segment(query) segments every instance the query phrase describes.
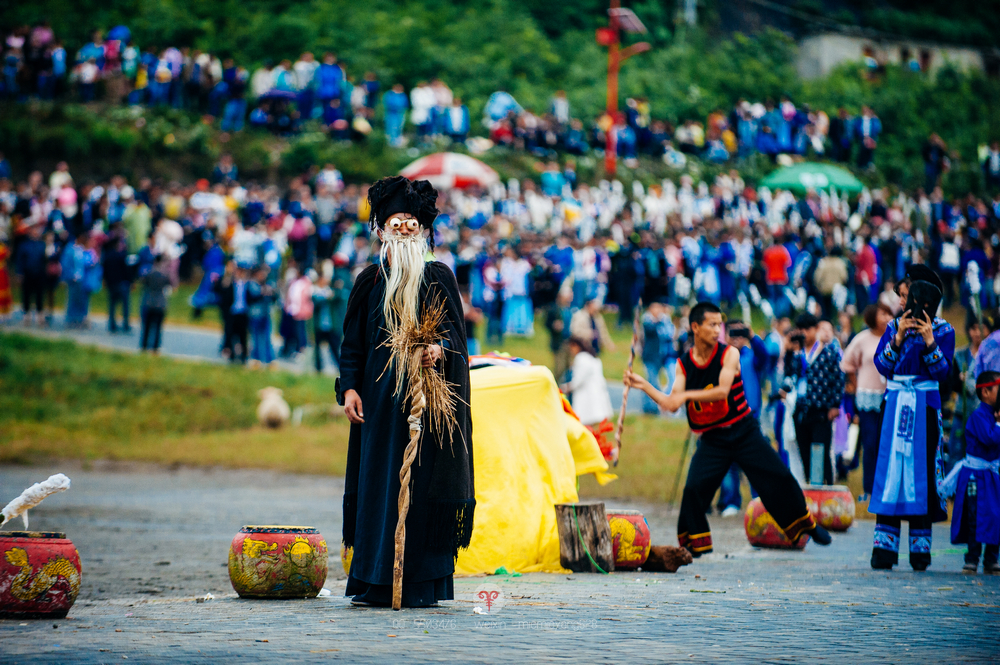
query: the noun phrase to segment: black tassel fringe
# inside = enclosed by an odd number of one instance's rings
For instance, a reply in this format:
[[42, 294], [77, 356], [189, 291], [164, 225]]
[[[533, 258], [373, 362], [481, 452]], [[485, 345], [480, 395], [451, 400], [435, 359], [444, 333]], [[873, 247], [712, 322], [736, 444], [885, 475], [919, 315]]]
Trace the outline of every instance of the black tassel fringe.
[[435, 547], [448, 548], [456, 557], [459, 550], [468, 548], [471, 541], [475, 508], [476, 502], [474, 498], [466, 501], [452, 502], [435, 502], [430, 505], [431, 514], [428, 523], [428, 542], [434, 543]]

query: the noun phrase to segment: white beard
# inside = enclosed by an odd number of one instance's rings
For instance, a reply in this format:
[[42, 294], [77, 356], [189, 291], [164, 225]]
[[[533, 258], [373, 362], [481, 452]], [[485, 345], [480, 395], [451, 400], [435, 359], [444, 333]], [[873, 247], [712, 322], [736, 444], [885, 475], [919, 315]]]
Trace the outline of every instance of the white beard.
[[423, 280], [425, 257], [429, 248], [428, 241], [422, 235], [404, 236], [393, 233], [384, 233], [380, 252], [382, 269], [386, 277], [386, 293], [383, 309], [387, 327], [390, 332], [402, 329], [414, 329], [418, 321], [419, 290]]

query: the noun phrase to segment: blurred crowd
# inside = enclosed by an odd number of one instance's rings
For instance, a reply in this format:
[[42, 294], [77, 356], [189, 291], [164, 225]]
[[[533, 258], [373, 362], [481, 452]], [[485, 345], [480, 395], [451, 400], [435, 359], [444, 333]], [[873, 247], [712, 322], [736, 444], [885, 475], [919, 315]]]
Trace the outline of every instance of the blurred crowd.
[[[10, 99], [67, 99], [181, 108], [218, 120], [224, 132], [240, 131], [248, 125], [287, 135], [300, 130], [305, 121], [315, 122], [335, 140], [361, 140], [372, 131], [377, 111], [389, 144], [396, 146], [440, 140], [465, 143], [474, 131], [468, 108], [443, 80], [419, 81], [407, 92], [401, 84], [383, 85], [375, 72], [355, 73], [333, 53], [303, 52], [297, 60], [267, 61], [252, 71], [228, 58], [186, 47], [137, 45], [128, 26], [119, 25], [106, 32], [98, 30], [78, 51], [70, 54], [47, 23], [20, 27], [4, 37], [0, 96]], [[703, 120], [689, 120], [676, 124], [653, 117], [647, 98], [628, 98], [624, 111], [585, 120], [574, 116], [566, 92], [557, 90], [546, 109], [524, 108], [511, 94], [501, 89], [493, 93], [484, 105], [482, 127], [488, 137], [474, 136], [470, 149], [482, 150], [494, 145], [511, 145], [542, 157], [602, 153], [610, 147], [630, 166], [643, 153], [682, 169], [690, 155], [715, 163], [759, 153], [770, 157], [825, 156], [863, 168], [871, 166], [883, 127], [877, 115], [866, 105], [854, 117], [841, 107], [831, 117], [824, 111], [796, 104], [789, 98], [753, 102], [741, 99], [727, 112], [719, 108]], [[925, 161], [941, 172], [948, 167], [947, 147], [941, 142], [925, 148]]]
[[[489, 341], [535, 332], [535, 312], [562, 306], [573, 312], [592, 300], [617, 309], [625, 326], [637, 302], [662, 302], [676, 310], [692, 300], [709, 300], [730, 308], [757, 308], [778, 319], [806, 310], [831, 319], [839, 312], [860, 313], [868, 304], [893, 298], [892, 288], [912, 263], [927, 263], [943, 276], [946, 308], [959, 301], [971, 312], [997, 306], [1000, 193], [989, 200], [970, 195], [945, 199], [940, 187], [924, 192], [863, 191], [854, 201], [833, 191], [771, 191], [746, 185], [735, 170], [718, 176], [711, 184], [683, 176], [646, 187], [605, 180], [593, 186], [578, 182], [571, 160], [563, 166], [551, 161], [536, 181], [498, 183], [488, 189], [442, 191], [435, 231], [435, 256], [455, 271], [473, 306], [484, 312]], [[107, 182], [76, 181], [64, 162], [46, 177], [40, 171], [13, 181], [0, 175], [0, 234], [17, 274], [29, 276], [24, 311], [40, 291], [51, 315], [52, 291], [60, 280], [72, 285], [103, 268], [104, 278], [89, 276], [91, 292], [116, 280], [123, 282], [141, 278], [159, 256], [172, 286], [205, 275], [192, 303], [199, 312], [218, 303], [212, 287], [231, 261], [235, 269], [254, 271], [282, 302], [292, 281], [308, 279], [334, 291], [339, 303], [350, 289], [351, 277], [377, 255], [367, 229], [366, 185], [346, 184], [334, 165], [316, 167], [281, 187], [241, 181], [232, 157], [223, 154], [209, 179], [186, 183], [112, 177]], [[70, 288], [71, 324], [85, 321], [80, 304]], [[285, 347], [299, 350], [307, 344], [303, 334]], [[10, 171], [1, 155], [0, 171]]]
[[[943, 280], [943, 309], [971, 343], [956, 354], [956, 393], [975, 406], [963, 383], [992, 362], [1000, 371], [1000, 316], [985, 316], [1000, 304], [1000, 190], [989, 200], [970, 195], [946, 199], [938, 185], [930, 191], [864, 190], [852, 200], [831, 190], [795, 192], [748, 186], [734, 169], [707, 184], [686, 176], [649, 185], [602, 181], [592, 186], [577, 180], [572, 161], [550, 162], [535, 179], [440, 192], [432, 255], [454, 271], [462, 291], [471, 353], [502, 347], [505, 337], [544, 335], [560, 382], [590, 365], [597, 380], [604, 374], [596, 360], [615, 347], [607, 325], [629, 329], [640, 301], [645, 341], [641, 358], [651, 381], [669, 391], [675, 360], [687, 349], [687, 308], [697, 300], [718, 303], [731, 315], [730, 336], [749, 360], [744, 370], [771, 403], [757, 408], [778, 434], [782, 418], [774, 412], [774, 396], [794, 379], [795, 354], [814, 349], [816, 338], [846, 358], [855, 358], [856, 387], [866, 390], [858, 353], [846, 354], [861, 318], [872, 331], [901, 309], [895, 287], [914, 263], [930, 265]], [[106, 298], [109, 332], [131, 335], [131, 293], [140, 292], [140, 348], [157, 351], [170, 310], [181, 320], [217, 314], [221, 322], [220, 355], [256, 367], [309, 353], [317, 371], [336, 371], [347, 301], [355, 276], [379, 257], [378, 241], [368, 230], [367, 185], [347, 184], [333, 163], [315, 167], [280, 186], [243, 181], [232, 158], [223, 154], [209, 178], [186, 183], [115, 176], [103, 181], [77, 180], [66, 162], [47, 175], [37, 171], [15, 178], [0, 154], [0, 317], [30, 325], [88, 327], [93, 297]], [[840, 450], [842, 473], [859, 464], [860, 448]], [[64, 322], [55, 318], [65, 284]], [[829, 484], [838, 466], [819, 469]], [[841, 406], [845, 415], [853, 412], [853, 397]], [[971, 369], [981, 355], [984, 366]]]

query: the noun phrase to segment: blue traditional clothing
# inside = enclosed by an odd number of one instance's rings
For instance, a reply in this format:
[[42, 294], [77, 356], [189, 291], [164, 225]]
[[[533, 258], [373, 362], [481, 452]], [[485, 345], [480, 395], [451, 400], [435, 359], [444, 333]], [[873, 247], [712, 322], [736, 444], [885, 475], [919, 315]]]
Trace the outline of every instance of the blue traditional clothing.
[[191, 296], [190, 301], [191, 306], [197, 309], [203, 309], [218, 304], [218, 297], [214, 289], [214, 283], [224, 274], [226, 257], [224, 252], [218, 244], [213, 244], [211, 248], [207, 251], [202, 261], [203, 277], [196, 292]]
[[914, 330], [907, 331], [901, 346], [894, 346], [899, 320], [890, 321], [879, 342], [874, 359], [875, 368], [888, 380], [872, 497], [868, 510], [877, 515], [872, 564], [875, 568], [889, 568], [897, 562], [901, 518], [909, 520], [910, 561], [914, 569], [923, 570], [930, 564], [931, 523], [946, 519], [947, 515], [939, 487], [944, 475], [940, 449], [942, 401], [938, 386], [949, 378], [954, 355], [955, 330], [945, 319], [935, 318], [932, 324], [934, 342], [928, 346], [921, 335]]
[[[955, 501], [952, 519], [951, 539], [954, 544], [975, 542], [993, 545], [1000, 545], [1000, 426], [993, 412], [994, 407], [982, 402], [973, 412], [966, 424], [966, 458], [956, 465], [943, 483], [942, 494], [948, 496], [955, 492]], [[974, 533], [969, 533], [969, 526], [966, 514], [969, 508], [966, 501], [975, 501], [975, 518]], [[975, 496], [966, 496], [971, 478], [976, 486]]]
[[928, 500], [929, 469], [919, 461], [926, 457], [926, 447], [937, 443], [928, 441], [927, 420], [918, 415], [926, 413], [928, 393], [938, 393], [939, 387], [936, 381], [910, 376], [897, 376], [888, 382], [877, 465], [869, 511], [881, 515], [919, 515], [927, 512]]

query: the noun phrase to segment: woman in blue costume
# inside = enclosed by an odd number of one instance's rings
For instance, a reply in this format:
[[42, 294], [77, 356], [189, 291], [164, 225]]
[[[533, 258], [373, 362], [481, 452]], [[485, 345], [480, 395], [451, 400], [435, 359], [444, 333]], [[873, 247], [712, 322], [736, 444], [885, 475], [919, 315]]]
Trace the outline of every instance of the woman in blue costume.
[[202, 310], [217, 304], [217, 296], [213, 287], [216, 281], [221, 277], [225, 270], [226, 257], [224, 252], [210, 232], [206, 231], [204, 235], [206, 244], [210, 245], [207, 250], [202, 261], [203, 277], [196, 292], [191, 296], [190, 303], [196, 313], [199, 317]]
[[951, 539], [953, 544], [968, 543], [963, 571], [975, 574], [985, 544], [984, 573], [1000, 574], [998, 559], [1000, 552], [1000, 460], [1000, 416], [997, 412], [1000, 387], [1000, 372], [984, 371], [976, 378], [976, 392], [981, 402], [968, 419], [965, 429], [966, 457], [957, 463], [942, 485], [942, 496], [956, 495], [952, 518]]
[[[881, 434], [872, 497], [867, 510], [877, 515], [871, 563], [873, 569], [890, 569], [897, 564], [902, 520], [909, 521], [910, 564], [914, 570], [925, 570], [931, 562], [931, 524], [948, 519], [938, 489], [942, 468], [940, 463], [941, 401], [939, 383], [948, 380], [954, 355], [955, 331], [943, 318], [915, 315], [908, 309], [902, 316], [889, 323], [877, 347], [874, 362], [877, 369], [888, 381], [882, 412]], [[903, 299], [912, 291], [932, 292], [940, 300], [942, 283], [938, 275], [925, 266], [917, 264], [909, 268], [904, 279], [897, 288]]]

